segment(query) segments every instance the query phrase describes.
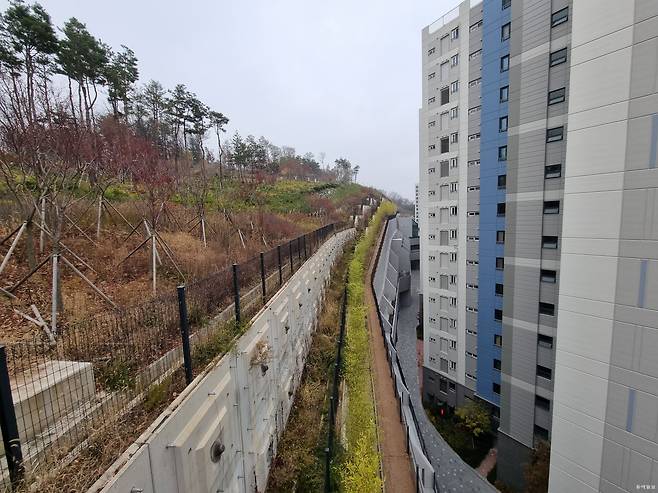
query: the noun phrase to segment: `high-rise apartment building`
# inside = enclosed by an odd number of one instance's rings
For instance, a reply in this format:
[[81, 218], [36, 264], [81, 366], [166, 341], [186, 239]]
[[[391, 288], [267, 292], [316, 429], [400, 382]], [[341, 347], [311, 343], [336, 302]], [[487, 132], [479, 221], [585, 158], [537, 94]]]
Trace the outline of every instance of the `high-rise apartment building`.
[[[493, 292], [502, 296], [502, 313], [495, 310], [484, 314], [495, 319], [502, 317], [500, 408], [498, 477], [512, 486], [521, 487], [524, 467], [537, 440], [550, 440], [560, 266], [564, 176], [567, 135], [567, 110], [570, 99], [569, 88], [571, 33], [571, 1], [557, 0], [541, 2], [516, 0], [509, 5], [510, 20], [503, 23], [494, 35], [507, 40], [509, 52], [499, 57], [498, 71], [508, 73], [504, 84], [494, 84], [490, 89], [501, 96], [508, 92], [507, 115], [499, 115], [496, 128], [487, 130], [508, 135], [497, 151], [507, 156], [505, 171], [505, 201], [490, 205], [486, 208], [506, 217], [502, 233], [496, 232], [496, 241], [504, 244], [502, 284], [496, 283]], [[488, 0], [493, 7], [501, 8], [499, 0]], [[489, 258], [488, 267], [495, 265], [496, 259]]]
[[561, 244], [561, 276], [557, 333], [549, 492], [631, 492], [655, 490], [658, 480], [658, 4], [655, 0], [579, 0], [573, 2], [570, 65], [568, 132], [565, 175], [564, 210]]
[[477, 271], [469, 267], [477, 261], [478, 190], [470, 184], [477, 183], [479, 168], [468, 164], [479, 161], [479, 112], [469, 111], [480, 104], [480, 84], [470, 82], [479, 80], [482, 47], [481, 28], [481, 2], [466, 1], [422, 31], [423, 103], [419, 116], [420, 126], [419, 222], [421, 233], [421, 290], [423, 295], [424, 357], [424, 373], [423, 384], [425, 396], [455, 405], [474, 393], [476, 382], [476, 340], [467, 334], [468, 320], [475, 315], [477, 300]]
[[[419, 210], [425, 342], [425, 396], [459, 406], [466, 397], [487, 402], [498, 421], [498, 479], [523, 491], [523, 471], [538, 440], [552, 440], [551, 491], [629, 491], [658, 483], [658, 356], [658, 161], [658, 2], [651, 0], [578, 0], [485, 0], [480, 4], [465, 2], [438, 23], [423, 30], [424, 103], [420, 115], [421, 148]], [[470, 62], [436, 81], [434, 68], [457, 55]], [[460, 91], [453, 99], [435, 102], [438, 94], [458, 76]], [[457, 122], [447, 118], [457, 104]]]

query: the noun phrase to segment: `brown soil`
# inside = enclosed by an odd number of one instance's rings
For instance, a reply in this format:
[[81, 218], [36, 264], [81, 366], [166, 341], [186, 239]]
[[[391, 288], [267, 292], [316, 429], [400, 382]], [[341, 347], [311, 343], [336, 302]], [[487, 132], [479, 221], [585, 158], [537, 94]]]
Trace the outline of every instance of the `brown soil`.
[[[379, 323], [374, 296], [369, 281], [365, 295], [368, 308], [367, 321], [371, 339], [372, 365], [375, 392], [379, 441], [381, 449], [385, 492], [416, 492], [411, 461], [406, 448], [406, 434], [400, 419], [400, 408], [396, 397], [386, 354], [385, 343]], [[376, 255], [372, 255], [366, 279], [370, 279], [376, 263]], [[377, 245], [382, 241], [383, 227]]]

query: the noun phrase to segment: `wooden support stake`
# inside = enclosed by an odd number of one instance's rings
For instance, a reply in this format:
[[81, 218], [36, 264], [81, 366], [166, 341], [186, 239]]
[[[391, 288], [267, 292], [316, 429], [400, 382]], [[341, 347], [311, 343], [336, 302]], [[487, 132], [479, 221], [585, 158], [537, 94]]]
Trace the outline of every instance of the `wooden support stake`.
[[19, 229], [11, 245], [10, 246], [8, 251], [0, 265], [0, 274], [4, 270], [19, 240], [27, 225], [27, 221], [22, 224], [22, 225]]
[[157, 258], [156, 241], [156, 237], [152, 233], [151, 237], [152, 243], [152, 288], [154, 297], [157, 293], [156, 281], [157, 269]]
[[[45, 228], [46, 224], [45, 213], [45, 197], [41, 197], [41, 207], [40, 214], [41, 226]], [[40, 254], [43, 254], [45, 243], [45, 235], [43, 230], [40, 231], [39, 250]]]
[[58, 294], [58, 260], [59, 254], [53, 254], [52, 257], [52, 289], [51, 312], [51, 331], [53, 335], [57, 335], [57, 322]]
[[61, 257], [64, 262], [82, 279], [102, 298], [115, 309], [118, 309], [118, 306], [104, 293], [97, 287], [73, 264], [65, 257], [62, 255]]

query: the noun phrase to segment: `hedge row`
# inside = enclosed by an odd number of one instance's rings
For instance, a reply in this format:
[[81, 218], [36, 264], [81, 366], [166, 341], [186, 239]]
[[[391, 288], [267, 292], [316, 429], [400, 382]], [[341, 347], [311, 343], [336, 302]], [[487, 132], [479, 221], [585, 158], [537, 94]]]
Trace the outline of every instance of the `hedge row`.
[[375, 418], [375, 410], [371, 384], [370, 365], [371, 361], [368, 331], [366, 324], [366, 311], [364, 291], [367, 284], [366, 269], [385, 217], [395, 212], [395, 204], [384, 200], [373, 217], [365, 234], [361, 237], [356, 246], [349, 266], [347, 322], [344, 377], [347, 388], [346, 450], [341, 475], [342, 490], [349, 493], [382, 492], [382, 483], [379, 473], [380, 465]]

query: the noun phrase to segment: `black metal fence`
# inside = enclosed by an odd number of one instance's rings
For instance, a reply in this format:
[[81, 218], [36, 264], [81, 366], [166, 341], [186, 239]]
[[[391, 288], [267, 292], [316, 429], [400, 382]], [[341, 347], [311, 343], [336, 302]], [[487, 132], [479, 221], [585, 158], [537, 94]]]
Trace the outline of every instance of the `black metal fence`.
[[331, 466], [335, 450], [334, 444], [335, 438], [335, 430], [336, 414], [338, 410], [339, 398], [340, 374], [342, 362], [342, 351], [344, 346], [347, 302], [347, 280], [349, 277], [349, 268], [345, 278], [345, 285], [342, 298], [340, 317], [340, 329], [333, 372], [333, 378], [329, 403], [329, 415], [327, 441], [327, 445], [325, 449], [325, 467], [324, 490], [326, 493], [336, 490], [332, 488], [332, 481]]
[[[41, 338], [8, 344], [4, 348], [5, 375], [0, 360], [0, 384], [5, 377], [12, 392], [0, 393], [0, 418], [9, 467], [2, 461], [2, 480], [4, 484], [18, 482], [23, 471], [36, 472], [47, 469], [79, 452], [94, 431], [141, 404], [154, 387], [161, 384], [185, 363], [185, 375], [188, 382], [207, 365], [209, 360], [226, 350], [226, 341], [231, 341], [243, 326], [328, 238], [344, 227], [334, 222], [262, 253], [239, 264], [233, 265], [145, 303], [119, 311], [102, 313], [68, 327], [58, 335], [55, 344]], [[18, 436], [13, 436], [11, 423], [13, 419]], [[10, 415], [9, 408], [15, 409], [15, 419]]]

